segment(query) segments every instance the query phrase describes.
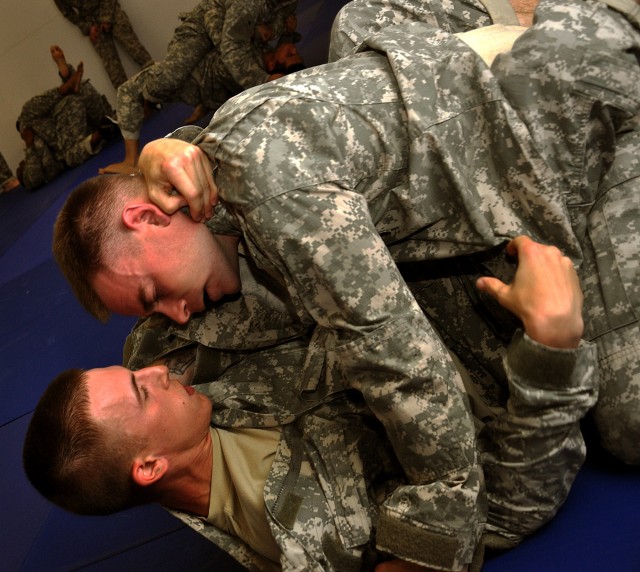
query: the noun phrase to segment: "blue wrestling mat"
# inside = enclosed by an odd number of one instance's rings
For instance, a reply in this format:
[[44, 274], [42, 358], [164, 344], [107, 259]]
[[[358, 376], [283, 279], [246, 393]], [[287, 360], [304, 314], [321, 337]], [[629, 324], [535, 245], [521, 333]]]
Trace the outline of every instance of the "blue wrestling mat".
[[[57, 213], [69, 190], [81, 181], [98, 173], [97, 168], [122, 159], [121, 143], [114, 143], [87, 163], [69, 171], [44, 188], [31, 192], [22, 189], [0, 197], [0, 316], [0, 441], [3, 445], [0, 463], [0, 517], [3, 523], [0, 538], [0, 569], [6, 572], [49, 572], [77, 570], [106, 571], [206, 571], [232, 572], [244, 570], [227, 555], [158, 506], [147, 506], [108, 517], [76, 517], [47, 504], [29, 485], [21, 467], [22, 442], [33, 409], [44, 388], [59, 371], [72, 367], [98, 367], [120, 362], [123, 342], [134, 320], [114, 317], [108, 324], [100, 324], [79, 306], [51, 258], [51, 229]], [[640, 568], [640, 472], [623, 467], [600, 451], [591, 437], [589, 458], [566, 503], [555, 520], [517, 548], [498, 556], [491, 556], [484, 567], [489, 572], [637, 572]], [[329, 28], [336, 12], [346, 1], [300, 0], [299, 21], [303, 37], [300, 48], [308, 65], [320, 64], [326, 55]], [[179, 126], [190, 110], [180, 105], [170, 105], [144, 123], [143, 142], [163, 135]]]

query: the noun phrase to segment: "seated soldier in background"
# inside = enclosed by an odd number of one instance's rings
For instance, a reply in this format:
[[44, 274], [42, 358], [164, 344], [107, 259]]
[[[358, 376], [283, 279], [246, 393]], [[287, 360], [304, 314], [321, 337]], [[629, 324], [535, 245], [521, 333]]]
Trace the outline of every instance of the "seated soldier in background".
[[[184, 123], [193, 123], [209, 112], [214, 111], [227, 100], [242, 89], [230, 76], [218, 52], [214, 50], [206, 55], [191, 75], [181, 84], [180, 89], [164, 102], [177, 101], [185, 103], [194, 107], [194, 112]], [[117, 107], [118, 125], [124, 140], [124, 149], [125, 155], [123, 161], [100, 169], [99, 174], [133, 174], [138, 172], [138, 164], [141, 131], [145, 116], [145, 86], [147, 78], [153, 73], [156, 66], [162, 66], [165, 62], [157, 62], [150, 67], [141, 71], [128, 80], [117, 91]], [[293, 43], [280, 43], [274, 50], [270, 49], [263, 53], [256, 50], [255, 57], [261, 59], [262, 64], [274, 79], [304, 68], [303, 60]]]
[[16, 125], [25, 143], [25, 157], [17, 169], [17, 177], [26, 188], [33, 189], [53, 180], [61, 171], [83, 163], [102, 149], [105, 142], [117, 136], [117, 129], [110, 118], [115, 113], [104, 95], [98, 93], [88, 79], [83, 81], [84, 68], [81, 61], [76, 70], [67, 63], [64, 53], [58, 45], [52, 45], [50, 50], [62, 81], [61, 85], [32, 98], [24, 104]]
[[88, 36], [91, 43], [102, 61], [113, 86], [117, 88], [125, 81], [127, 77], [115, 44], [115, 39], [121, 47], [139, 66], [146, 67], [152, 63], [152, 57], [139, 40], [126, 13], [121, 7], [118, 0], [53, 0], [66, 19], [78, 27], [84, 36]]

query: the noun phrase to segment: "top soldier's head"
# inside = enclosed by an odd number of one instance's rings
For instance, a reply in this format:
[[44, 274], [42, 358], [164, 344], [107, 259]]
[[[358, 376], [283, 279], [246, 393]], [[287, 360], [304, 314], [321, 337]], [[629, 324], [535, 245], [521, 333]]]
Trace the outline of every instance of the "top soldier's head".
[[112, 175], [94, 177], [79, 185], [68, 197], [57, 218], [54, 229], [53, 250], [55, 258], [78, 298], [86, 309], [101, 320], [106, 320], [111, 312], [127, 315], [146, 316], [154, 312], [160, 312], [180, 323], [185, 323], [192, 313], [204, 311], [207, 299], [217, 300], [225, 295], [236, 293], [240, 287], [237, 265], [236, 243], [228, 237], [212, 234], [204, 224], [194, 222], [187, 214], [179, 211], [172, 215], [167, 215], [149, 200], [144, 180], [141, 176]]

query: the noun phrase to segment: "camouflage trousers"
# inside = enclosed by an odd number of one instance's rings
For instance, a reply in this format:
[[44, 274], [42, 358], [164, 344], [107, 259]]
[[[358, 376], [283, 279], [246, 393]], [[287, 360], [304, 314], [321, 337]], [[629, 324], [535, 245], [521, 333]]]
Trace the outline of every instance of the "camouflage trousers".
[[144, 120], [144, 99], [166, 103], [171, 102], [181, 102], [194, 107], [200, 104], [210, 110], [214, 110], [238, 91], [229, 88], [229, 82], [224, 82], [217, 52], [210, 51], [180, 84], [174, 92], [162, 91], [163, 99], [150, 96], [148, 85], [153, 86], [157, 85], [158, 78], [164, 74], [163, 68], [167, 62], [157, 62], [135, 74], [119, 87], [117, 93], [117, 112], [118, 124], [123, 138], [138, 141]]
[[114, 112], [105, 96], [97, 92], [89, 80], [82, 82], [79, 93], [62, 96], [56, 87], [32, 98], [23, 106], [23, 110], [18, 120], [21, 128], [29, 127], [33, 129], [36, 135], [34, 146], [26, 149], [25, 162], [22, 178], [26, 188], [34, 188], [51, 180], [66, 167], [73, 167], [87, 160], [96, 151], [91, 149], [89, 138], [101, 123], [105, 115], [113, 115]]
[[113, 86], [117, 88], [126, 81], [127, 77], [115, 44], [115, 39], [139, 66], [144, 67], [152, 63], [152, 58], [146, 48], [142, 45], [135, 32], [127, 15], [120, 7], [116, 6], [111, 30], [108, 34], [104, 31], [93, 45], [103, 64]]

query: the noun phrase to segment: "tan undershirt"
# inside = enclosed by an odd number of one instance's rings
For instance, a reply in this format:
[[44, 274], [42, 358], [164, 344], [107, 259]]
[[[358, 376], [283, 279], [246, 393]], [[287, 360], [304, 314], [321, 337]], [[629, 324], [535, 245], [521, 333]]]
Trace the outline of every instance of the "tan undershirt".
[[244, 428], [224, 429], [211, 427], [211, 431], [213, 453], [210, 504], [207, 522], [226, 532], [243, 540], [257, 552], [271, 561], [279, 563], [280, 552], [267, 523], [263, 493], [266, 480], [270, 471], [280, 437], [280, 428]]
[[495, 24], [466, 32], [454, 34], [463, 41], [483, 59], [489, 67], [497, 55], [504, 52], [511, 50], [514, 42], [527, 28], [522, 26], [498, 24]]

